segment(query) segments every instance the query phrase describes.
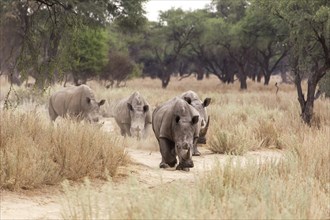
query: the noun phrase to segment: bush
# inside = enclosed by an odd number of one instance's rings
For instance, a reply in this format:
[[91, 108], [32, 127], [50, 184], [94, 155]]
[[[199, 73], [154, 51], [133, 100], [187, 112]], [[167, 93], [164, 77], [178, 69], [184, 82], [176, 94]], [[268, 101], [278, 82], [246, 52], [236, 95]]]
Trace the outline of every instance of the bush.
[[33, 188], [43, 184], [55, 184], [64, 179], [77, 180], [83, 177], [88, 176], [94, 178], [104, 178], [109, 175], [114, 176], [119, 166], [126, 164], [127, 160], [126, 154], [119, 139], [113, 137], [104, 132], [100, 131], [98, 127], [85, 123], [80, 123], [67, 120], [61, 121], [61, 124], [52, 124], [48, 122], [43, 122], [43, 118], [34, 112], [26, 113], [21, 113], [10, 111], [1, 111], [1, 117], [0, 154], [1, 168], [0, 188], [5, 188], [13, 190], [20, 188]]
[[255, 130], [256, 136], [257, 138], [260, 142], [259, 147], [263, 147], [268, 148], [275, 147], [281, 149], [282, 147], [282, 145], [279, 139], [279, 134], [277, 130], [274, 125], [274, 122], [270, 121], [263, 120], [259, 120], [258, 123], [257, 127]]
[[215, 132], [215, 133], [212, 137], [210, 143], [208, 147], [212, 152], [217, 153], [222, 153], [240, 155], [244, 154], [247, 150], [247, 148], [244, 142], [240, 136], [241, 135], [224, 132], [219, 130]]

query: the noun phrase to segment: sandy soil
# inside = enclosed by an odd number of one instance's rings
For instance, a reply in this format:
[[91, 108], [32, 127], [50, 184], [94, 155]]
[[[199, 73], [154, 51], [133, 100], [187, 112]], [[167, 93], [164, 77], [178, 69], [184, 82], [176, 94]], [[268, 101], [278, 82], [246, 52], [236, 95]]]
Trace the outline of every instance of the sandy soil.
[[[194, 157], [194, 161], [195, 167], [190, 170], [190, 172], [178, 171], [174, 169], [162, 170], [158, 168], [161, 157], [159, 152], [152, 152], [144, 150], [128, 149], [128, 153], [132, 159], [133, 163], [121, 171], [122, 172], [134, 177], [141, 183], [147, 186], [149, 189], [161, 184], [165, 184], [180, 180], [185, 180], [193, 184], [199, 174], [211, 169], [216, 164], [224, 165], [229, 158], [233, 161], [241, 162], [240, 164], [244, 165], [249, 158], [252, 158], [261, 163], [271, 160], [278, 160], [282, 157], [282, 153], [278, 151], [261, 151], [249, 152], [243, 156], [232, 156], [213, 154], [204, 148], [200, 148], [202, 156], [198, 157]], [[18, 192], [1, 191], [1, 219], [57, 219], [61, 218], [61, 212], [62, 206], [61, 199], [62, 193], [59, 186], [55, 187], [50, 187], [37, 190]], [[116, 184], [121, 184], [120, 182]]]

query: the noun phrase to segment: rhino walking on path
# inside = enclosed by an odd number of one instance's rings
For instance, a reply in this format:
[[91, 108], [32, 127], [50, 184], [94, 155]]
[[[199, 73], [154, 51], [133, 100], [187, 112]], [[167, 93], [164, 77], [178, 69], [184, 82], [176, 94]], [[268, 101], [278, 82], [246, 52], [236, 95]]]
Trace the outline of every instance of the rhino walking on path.
[[99, 109], [100, 111], [100, 106], [104, 104], [106, 100], [101, 100], [100, 102], [96, 102], [94, 94], [91, 88], [86, 85], [82, 85], [78, 86], [75, 86], [63, 88], [63, 89], [58, 91], [51, 95], [49, 102], [49, 113], [51, 120], [55, 121], [58, 116], [65, 117], [66, 115], [73, 116], [80, 120], [86, 120], [90, 122], [98, 122], [100, 116]]
[[197, 142], [194, 146], [193, 153], [194, 156], [199, 156], [201, 155], [197, 148], [197, 143], [204, 144], [206, 143], [206, 137], [205, 137], [209, 126], [210, 118], [207, 113], [206, 108], [210, 103], [211, 102], [211, 98], [207, 98], [202, 102], [198, 96], [195, 92], [190, 90], [181, 94], [180, 97], [184, 99], [185, 100], [199, 112], [200, 118], [200, 123], [201, 129], [199, 135], [198, 141]]
[[194, 166], [192, 159], [193, 146], [197, 141], [200, 131], [199, 114], [196, 109], [191, 106], [184, 100], [178, 97], [176, 97], [158, 106], [154, 111], [152, 117], [152, 127], [159, 144], [162, 160], [160, 164], [160, 168], [174, 167], [177, 163], [177, 155], [179, 159], [179, 163], [176, 169], [179, 170], [183, 170], [187, 171]]
[[139, 92], [135, 92], [129, 96], [119, 101], [114, 107], [113, 111], [114, 117], [121, 131], [121, 135], [126, 136], [126, 135], [135, 137], [140, 138], [146, 138], [149, 132], [151, 125], [151, 113], [150, 106], [148, 103]]

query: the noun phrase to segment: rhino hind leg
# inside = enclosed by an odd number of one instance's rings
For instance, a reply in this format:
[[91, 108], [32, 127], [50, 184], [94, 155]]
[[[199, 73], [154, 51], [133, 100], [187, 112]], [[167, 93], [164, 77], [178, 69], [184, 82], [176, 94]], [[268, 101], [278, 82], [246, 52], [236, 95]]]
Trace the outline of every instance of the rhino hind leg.
[[162, 138], [159, 141], [161, 156], [162, 154], [162, 160], [159, 166], [161, 167], [159, 168], [165, 168], [174, 167], [177, 163], [176, 154], [174, 148], [174, 143], [166, 139]]
[[205, 136], [200, 136], [198, 139], [197, 143], [202, 144], [206, 144], [206, 140]]
[[48, 111], [49, 109], [49, 115], [52, 121], [56, 121], [55, 120], [58, 116], [58, 115], [54, 109], [52, 105], [52, 103], [50, 103], [49, 106]]

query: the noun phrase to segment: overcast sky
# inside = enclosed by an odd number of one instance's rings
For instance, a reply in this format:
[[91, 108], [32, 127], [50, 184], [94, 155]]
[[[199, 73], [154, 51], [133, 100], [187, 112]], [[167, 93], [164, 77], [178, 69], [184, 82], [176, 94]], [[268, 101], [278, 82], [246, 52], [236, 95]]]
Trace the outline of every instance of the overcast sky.
[[177, 8], [181, 8], [184, 10], [189, 10], [202, 9], [206, 7], [204, 6], [212, 2], [210, 1], [212, 0], [149, 0], [145, 5], [145, 9], [147, 18], [151, 21], [157, 21], [158, 19], [159, 11], [165, 11], [172, 8], [172, 7]]

